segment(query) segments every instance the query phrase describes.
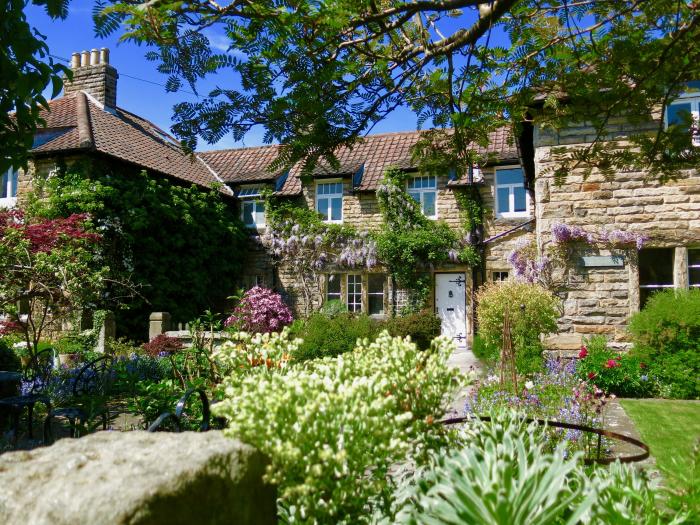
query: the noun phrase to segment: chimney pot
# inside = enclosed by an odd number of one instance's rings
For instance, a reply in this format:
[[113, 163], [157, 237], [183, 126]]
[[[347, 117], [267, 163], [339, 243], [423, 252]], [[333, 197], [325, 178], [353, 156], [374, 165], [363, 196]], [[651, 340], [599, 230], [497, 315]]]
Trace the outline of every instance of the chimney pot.
[[101, 50], [95, 49], [72, 54], [71, 61], [73, 72], [71, 80], [64, 79], [64, 96], [83, 91], [108, 108], [116, 108], [118, 71], [109, 64], [109, 50], [103, 47]]

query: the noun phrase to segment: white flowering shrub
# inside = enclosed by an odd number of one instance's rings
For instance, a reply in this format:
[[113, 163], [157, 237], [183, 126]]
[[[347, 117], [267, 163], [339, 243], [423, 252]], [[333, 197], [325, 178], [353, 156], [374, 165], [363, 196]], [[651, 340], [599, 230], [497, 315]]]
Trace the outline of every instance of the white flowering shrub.
[[284, 368], [291, 357], [303, 341], [299, 338], [294, 339], [290, 338], [290, 331], [286, 326], [281, 332], [261, 333], [253, 334], [241, 331], [232, 333], [229, 339], [216, 349], [213, 356], [219, 367], [223, 371], [229, 371], [229, 373], [238, 374], [258, 368], [266, 370], [275, 370]]
[[[438, 422], [461, 383], [459, 371], [447, 367], [447, 360], [454, 347], [447, 338], [437, 338], [428, 351], [419, 351], [409, 339], [393, 338], [384, 332], [372, 343], [360, 340], [355, 350], [337, 357], [297, 363], [291, 362], [270, 374], [267, 367], [252, 368], [248, 374], [233, 374], [224, 381], [225, 400], [214, 407], [215, 414], [228, 419], [227, 435], [251, 444], [272, 458], [267, 473], [268, 481], [278, 485], [281, 511], [289, 523], [360, 523], [369, 520], [369, 509], [390, 507], [394, 487], [388, 473], [390, 467], [409, 460], [420, 462], [419, 457], [441, 442], [445, 432]], [[295, 342], [283, 342], [284, 332], [274, 343], [277, 349]], [[270, 347], [273, 335], [265, 343]]]

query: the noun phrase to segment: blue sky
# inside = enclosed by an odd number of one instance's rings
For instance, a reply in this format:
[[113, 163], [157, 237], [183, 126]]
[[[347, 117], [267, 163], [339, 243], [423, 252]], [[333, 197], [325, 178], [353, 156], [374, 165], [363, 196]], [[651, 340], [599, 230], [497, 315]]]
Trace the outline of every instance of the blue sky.
[[[116, 34], [104, 39], [95, 36], [91, 14], [93, 2], [88, 0], [71, 0], [68, 19], [64, 20], [51, 20], [40, 7], [30, 5], [26, 11], [29, 23], [47, 37], [47, 42], [52, 54], [69, 59], [72, 52], [104, 47], [110, 48], [110, 62], [119, 72], [117, 95], [118, 105], [150, 120], [163, 129], [169, 130], [171, 125], [172, 106], [178, 102], [196, 100], [196, 96], [186, 92], [167, 93], [164, 87], [131, 78], [136, 77], [160, 84], [165, 84], [166, 76], [156, 72], [156, 64], [145, 60], [147, 48], [127, 42], [119, 43]], [[371, 133], [411, 130], [416, 128], [416, 118], [410, 110], [400, 109], [384, 121], [375, 126]], [[243, 142], [235, 143], [230, 136], [211, 146], [200, 140], [199, 149], [216, 149], [246, 146], [254, 146], [262, 144], [263, 129], [257, 129], [250, 132]], [[198, 91], [205, 93], [217, 84], [226, 85], [232, 81], [224, 75], [218, 75], [200, 86]], [[214, 46], [225, 44], [225, 39], [212, 35], [208, 35]], [[182, 89], [189, 92], [189, 86]], [[52, 95], [48, 89], [46, 96]]]

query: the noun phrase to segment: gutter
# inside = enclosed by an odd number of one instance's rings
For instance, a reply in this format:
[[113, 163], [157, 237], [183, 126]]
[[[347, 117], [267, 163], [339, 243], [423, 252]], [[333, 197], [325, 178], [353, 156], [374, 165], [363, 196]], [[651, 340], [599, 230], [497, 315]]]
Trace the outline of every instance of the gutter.
[[527, 226], [535, 222], [535, 218], [533, 218], [512, 228], [508, 230], [483, 241], [482, 246], [490, 243], [509, 234]]

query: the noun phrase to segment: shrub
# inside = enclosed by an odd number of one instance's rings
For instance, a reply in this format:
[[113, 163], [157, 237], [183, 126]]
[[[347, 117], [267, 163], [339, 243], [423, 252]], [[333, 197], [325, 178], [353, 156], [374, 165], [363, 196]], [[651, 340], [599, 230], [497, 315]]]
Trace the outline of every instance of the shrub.
[[425, 310], [417, 313], [394, 317], [387, 320], [384, 326], [389, 332], [393, 336], [403, 337], [410, 336], [412, 341], [421, 349], [429, 348], [431, 343], [434, 338], [440, 335], [441, 329], [441, 323], [440, 318], [433, 313]]
[[419, 351], [415, 345], [383, 332], [373, 344], [362, 343], [353, 351], [342, 356], [289, 365], [271, 374], [266, 367], [258, 367], [245, 374], [233, 374], [224, 381], [226, 399], [212, 407], [214, 415], [227, 417], [229, 426], [225, 434], [249, 443], [271, 458], [265, 480], [277, 485], [280, 504], [289, 522], [320, 523], [367, 523], [370, 518], [368, 510], [372, 504], [384, 510], [393, 497], [393, 482], [388, 469], [409, 457], [418, 461], [433, 443], [442, 442], [443, 427], [436, 422], [451, 401], [458, 384], [459, 372], [445, 365], [454, 347], [446, 338], [437, 338], [429, 351]]
[[602, 336], [595, 336], [585, 342], [581, 349], [576, 367], [577, 373], [582, 380], [590, 381], [606, 392], [625, 397], [645, 397], [653, 394], [656, 388], [655, 382], [646, 364], [636, 357], [628, 354], [622, 354], [608, 347], [606, 338]]
[[0, 370], [9, 371], [19, 371], [21, 368], [21, 360], [13, 348], [11, 340], [7, 340], [4, 338], [0, 338]]
[[679, 514], [657, 509], [655, 492], [646, 478], [632, 467], [617, 463], [603, 468], [589, 469], [583, 466], [578, 455], [567, 458], [561, 451], [547, 452], [543, 444], [543, 429], [532, 424], [527, 425], [513, 415], [497, 417], [492, 423], [476, 422], [469, 433], [471, 440], [468, 446], [438, 459], [436, 468], [407, 479], [401, 505], [395, 516], [385, 518], [381, 523], [431, 524], [435, 525], [461, 523], [497, 524], [592, 523], [604, 524], [639, 523], [652, 524], [684, 522]]
[[649, 373], [660, 380], [662, 395], [675, 398], [700, 398], [700, 288], [689, 290], [669, 290], [660, 292], [653, 295], [643, 310], [633, 316], [630, 321], [629, 328], [634, 345], [631, 353], [649, 365]]
[[177, 338], [168, 336], [164, 334], [160, 334], [149, 342], [142, 345], [142, 349], [149, 355], [153, 357], [163, 357], [168, 356], [177, 352], [183, 348], [183, 344]]
[[559, 300], [550, 292], [539, 285], [513, 281], [498, 283], [491, 283], [482, 287], [477, 295], [478, 309], [479, 334], [485, 344], [483, 349], [489, 349], [490, 360], [497, 360], [503, 344], [502, 340], [505, 310], [509, 312], [512, 339], [516, 357], [516, 366], [521, 373], [529, 373], [541, 368], [543, 362], [540, 336], [554, 332], [557, 327], [556, 322], [559, 316]]
[[326, 302], [319, 311], [324, 315], [330, 317], [334, 317], [340, 314], [347, 313], [348, 311], [347, 306], [342, 301], [338, 300], [332, 300]]
[[372, 339], [377, 335], [378, 323], [365, 314], [358, 314], [344, 313], [330, 317], [318, 312], [313, 314], [301, 325], [295, 327], [294, 335], [304, 340], [292, 356], [297, 360], [306, 360], [324, 357], [333, 357], [354, 350], [358, 340]]
[[231, 316], [225, 322], [225, 326], [233, 326], [245, 331], [265, 333], [270, 332], [278, 332], [294, 320], [290, 309], [283, 301], [281, 295], [269, 289], [256, 286], [246, 292]]

